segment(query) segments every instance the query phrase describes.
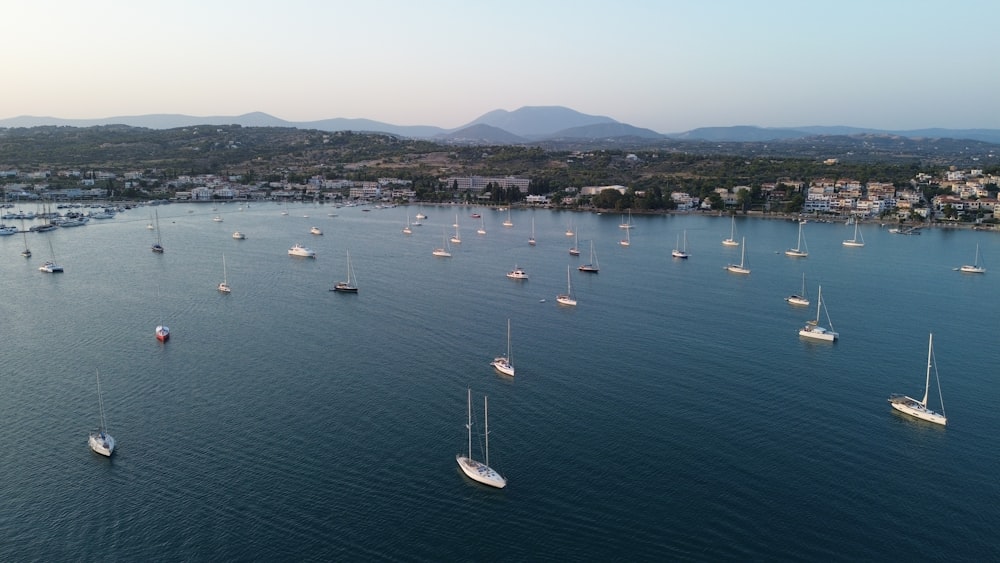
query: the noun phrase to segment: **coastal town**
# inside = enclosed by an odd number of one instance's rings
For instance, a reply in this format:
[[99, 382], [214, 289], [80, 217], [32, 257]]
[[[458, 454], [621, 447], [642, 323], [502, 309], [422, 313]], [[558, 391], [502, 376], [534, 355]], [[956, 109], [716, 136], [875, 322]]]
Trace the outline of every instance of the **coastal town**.
[[[705, 195], [666, 188], [657, 191], [664, 204], [645, 207], [646, 212], [696, 212], [725, 211], [771, 213], [791, 213], [870, 220], [950, 223], [971, 225], [984, 229], [995, 229], [1000, 175], [979, 169], [947, 168], [938, 174], [920, 173], [907, 182], [861, 181], [849, 178], [823, 177], [805, 180], [786, 178], [754, 185], [718, 186]], [[348, 203], [393, 204], [424, 202], [426, 194], [415, 191], [412, 180], [387, 176], [373, 180], [331, 179], [316, 174], [301, 182], [283, 180], [249, 183], [241, 175], [182, 175], [165, 180], [161, 171], [83, 171], [78, 169], [25, 171], [10, 169], [0, 171], [0, 180], [6, 212], [2, 219], [31, 219], [46, 212], [34, 210], [34, 206], [50, 204], [58, 209], [84, 203], [127, 201], [143, 202], [298, 201], [338, 204]], [[614, 208], [644, 210], [638, 203], [652, 196], [650, 190], [621, 185], [570, 186], [551, 193], [538, 193], [528, 176], [440, 176], [434, 196], [435, 203], [506, 204], [588, 210]], [[608, 202], [608, 194], [618, 194]]]

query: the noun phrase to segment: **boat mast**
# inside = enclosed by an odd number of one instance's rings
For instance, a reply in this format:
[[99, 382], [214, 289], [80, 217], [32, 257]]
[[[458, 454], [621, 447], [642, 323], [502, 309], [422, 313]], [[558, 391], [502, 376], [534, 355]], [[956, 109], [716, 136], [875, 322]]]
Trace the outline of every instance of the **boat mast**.
[[507, 324], [507, 345], [508, 343], [507, 357], [508, 365], [512, 365], [511, 348], [510, 322], [510, 320], [508, 317]]
[[822, 302], [821, 291], [821, 286], [818, 287], [817, 308], [817, 313], [816, 320], [814, 324], [818, 325], [820, 319], [821, 313]]
[[931, 332], [929, 339], [928, 350], [927, 370], [926, 373], [925, 394], [921, 402], [922, 405], [926, 408], [928, 400], [929, 390], [929, 379], [931, 371], [932, 361], [932, 344], [933, 336]]
[[485, 465], [489, 467], [488, 446], [488, 437], [489, 433], [488, 428], [488, 398], [484, 395], [484, 423], [485, 445]]
[[99, 374], [99, 370], [97, 370], [96, 374], [99, 399], [99, 403], [101, 419], [101, 425], [100, 432], [106, 432], [106, 425], [103, 406], [103, 401], [100, 386]]
[[468, 437], [468, 456], [470, 460], [472, 459], [471, 438], [471, 388], [468, 389], [467, 405], [467, 409], [468, 419], [467, 423]]

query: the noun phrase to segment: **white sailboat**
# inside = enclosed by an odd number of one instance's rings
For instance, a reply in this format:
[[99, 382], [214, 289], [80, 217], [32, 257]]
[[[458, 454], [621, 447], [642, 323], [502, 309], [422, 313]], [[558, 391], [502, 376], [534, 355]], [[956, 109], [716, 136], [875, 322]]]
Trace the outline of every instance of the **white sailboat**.
[[726, 246], [738, 246], [740, 243], [735, 240], [735, 216], [733, 214], [731, 224], [731, 234], [729, 238], [723, 240], [722, 244]]
[[482, 216], [480, 216], [481, 221], [481, 225], [479, 229], [477, 230], [477, 234], [482, 235], [486, 235], [487, 231], [485, 229], [485, 225], [484, 220]]
[[51, 239], [48, 240], [50, 248], [51, 259], [44, 262], [39, 268], [40, 271], [48, 273], [60, 273], [64, 272], [63, 267], [56, 262], [53, 245]]
[[155, 220], [156, 228], [155, 226], [156, 239], [154, 243], [151, 248], [152, 252], [157, 253], [164, 253], [164, 248], [161, 242], [161, 233], [159, 224], [158, 219], [158, 211], [155, 211]]
[[26, 230], [24, 226], [24, 219], [21, 219], [21, 232], [24, 244], [24, 250], [20, 254], [26, 258], [31, 258], [32, 254], [27, 244], [26, 235]]
[[673, 258], [687, 259], [689, 256], [686, 249], [686, 229], [683, 232], [683, 245], [679, 244], [680, 242], [680, 234], [678, 237], [678, 243], [675, 247], [671, 254]]
[[[901, 394], [891, 394], [888, 400], [894, 409], [914, 417], [941, 425], [946, 425], [947, 419], [944, 411], [943, 398], [940, 388], [940, 383], [933, 351], [933, 333], [929, 336], [925, 392], [922, 400], [918, 401], [908, 396]], [[941, 413], [937, 413], [927, 407], [928, 402], [930, 375], [933, 364], [938, 387], [938, 392], [941, 404]]]
[[854, 222], [855, 230], [853, 239], [848, 239], [843, 241], [842, 244], [849, 247], [863, 247], [865, 244], [863, 237], [859, 230], [859, 222], [855, 218]]
[[591, 244], [590, 263], [582, 265], [578, 267], [578, 270], [582, 272], [593, 273], [599, 273], [599, 266], [597, 260], [596, 254], [594, 250], [594, 244], [592, 239]]
[[499, 356], [494, 358], [491, 364], [496, 370], [502, 374], [513, 377], [515, 374], [515, 369], [512, 363], [511, 349], [510, 324], [510, 318], [507, 321], [507, 352], [506, 356]]
[[803, 272], [802, 277], [802, 288], [800, 294], [793, 294], [785, 298], [785, 301], [791, 305], [802, 306], [807, 306], [810, 304], [810, 300], [806, 296], [805, 274]]
[[[808, 321], [806, 325], [798, 332], [800, 336], [812, 339], [832, 342], [838, 339], [839, 334], [833, 330], [832, 322], [826, 309], [825, 304], [822, 299], [821, 287], [819, 285], [817, 301], [817, 315], [815, 320]], [[831, 327], [828, 329], [818, 325], [821, 317], [821, 312], [826, 313], [827, 322]]]
[[572, 256], [579, 256], [580, 252], [578, 248], [578, 236], [575, 232], [574, 235], [574, 246], [569, 249], [569, 254]]
[[531, 234], [529, 239], [528, 240], [529, 245], [534, 246], [536, 245], [535, 232], [535, 227], [534, 216], [532, 213], [531, 228]]
[[468, 455], [456, 454], [456, 461], [466, 476], [480, 483], [497, 488], [504, 488], [507, 483], [506, 479], [489, 466], [488, 400], [484, 396], [485, 450], [485, 462], [480, 462], [473, 459], [472, 454], [472, 445], [471, 430], [472, 426], [471, 411], [471, 388], [468, 392], [468, 418], [466, 426], [468, 430]]
[[356, 278], [353, 272], [352, 263], [348, 249], [347, 254], [347, 276], [346, 281], [342, 281], [335, 284], [331, 291], [349, 293], [358, 293], [358, 288]]
[[451, 237], [450, 242], [456, 244], [461, 244], [461, 239], [459, 235], [459, 229], [458, 216], [456, 213], [455, 219], [455, 223], [452, 225], [455, 229], [455, 233], [453, 237]]
[[450, 248], [447, 239], [446, 235], [443, 231], [443, 246], [439, 248], [435, 248], [432, 252], [433, 256], [444, 257], [451, 257]]
[[619, 244], [626, 247], [630, 246], [630, 232], [631, 228], [626, 228], [625, 231], [625, 235], [626, 235], [625, 239], [619, 240]]
[[222, 282], [218, 284], [217, 290], [221, 292], [227, 294], [231, 293], [231, 289], [228, 283], [227, 278], [227, 272], [226, 265], [225, 256], [223, 253], [223, 260], [224, 278]]
[[746, 262], [745, 249], [746, 251], [745, 240], [745, 236], [742, 240], [741, 246], [741, 260], [739, 264], [729, 264], [726, 268], [729, 272], [747, 275], [751, 273]]
[[977, 244], [976, 247], [975, 262], [971, 265], [963, 265], [956, 270], [965, 273], [985, 273], [986, 271], [985, 267], [981, 264], [980, 260], [981, 260], [979, 244]]
[[513, 222], [512, 222], [510, 213], [510, 209], [508, 206], [507, 211], [507, 218], [502, 222], [503, 227], [507, 227], [508, 228], [513, 227]]
[[623, 229], [631, 229], [633, 226], [631, 220], [631, 209], [629, 209], [628, 212], [628, 218], [629, 219], [625, 220], [623, 215], [623, 221], [624, 222], [620, 223], [619, 227]]
[[102, 455], [110, 457], [114, 451], [116, 443], [114, 438], [108, 433], [103, 405], [103, 401], [100, 387], [99, 370], [97, 373], [97, 383], [100, 411], [100, 426], [98, 430], [89, 434], [88, 443], [90, 447], [93, 451]]
[[402, 230], [402, 233], [408, 235], [412, 234], [412, 232], [410, 224], [409, 215], [407, 215], [406, 220], [407, 218], [406, 225]]
[[798, 238], [796, 247], [785, 251], [785, 255], [792, 257], [808, 257], [808, 252], [804, 246], [803, 230], [804, 222], [800, 221], [799, 223]]
[[566, 237], [575, 236], [575, 233], [572, 222], [571, 222], [566, 231], [565, 233]]
[[570, 271], [570, 267], [571, 266], [567, 265], [567, 290], [566, 294], [557, 295], [556, 299], [558, 304], [573, 306], [577, 306], [577, 301], [572, 295], [571, 288]]

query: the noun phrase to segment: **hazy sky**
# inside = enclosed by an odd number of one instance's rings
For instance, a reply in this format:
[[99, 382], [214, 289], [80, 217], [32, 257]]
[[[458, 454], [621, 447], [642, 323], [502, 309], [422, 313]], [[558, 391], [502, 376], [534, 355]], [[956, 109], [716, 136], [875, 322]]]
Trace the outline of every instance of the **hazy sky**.
[[666, 133], [706, 126], [749, 125], [771, 126], [846, 125], [892, 129], [1000, 127], [1000, 44], [997, 33], [1000, 5], [996, 0], [841, 0], [837, 2], [726, 0], [571, 1], [385, 0], [10, 0], [0, 11], [4, 25], [0, 37], [3, 77], [0, 118], [28, 115], [83, 119], [168, 112], [207, 117], [261, 111], [292, 122], [339, 117], [367, 118], [394, 124], [458, 127], [494, 109], [558, 105]]

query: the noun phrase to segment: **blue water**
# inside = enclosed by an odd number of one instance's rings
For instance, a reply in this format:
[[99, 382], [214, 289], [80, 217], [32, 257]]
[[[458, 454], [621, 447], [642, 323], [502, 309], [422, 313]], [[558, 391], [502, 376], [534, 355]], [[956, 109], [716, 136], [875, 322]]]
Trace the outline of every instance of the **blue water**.
[[[731, 229], [728, 217], [634, 215], [630, 248], [619, 246], [621, 216], [514, 210], [514, 228], [500, 226], [506, 214], [487, 209], [431, 207], [381, 209], [304, 207], [172, 204], [158, 208], [165, 254], [151, 254], [150, 209], [133, 209], [112, 220], [27, 237], [35, 257], [23, 260], [21, 236], [0, 238], [2, 372], [0, 402], [7, 429], [0, 453], [0, 558], [7, 560], [592, 560], [864, 560], [898, 558], [901, 551], [931, 560], [997, 560], [1000, 505], [997, 465], [997, 274], [963, 275], [951, 269], [972, 260], [978, 242], [988, 268], [1000, 259], [1000, 237], [980, 232], [927, 230], [920, 236], [893, 235], [877, 225], [862, 225], [865, 248], [843, 248], [854, 227], [810, 222], [804, 230], [810, 257], [792, 260], [781, 252], [797, 243], [794, 221], [737, 219], [737, 238], [746, 237], [751, 276], [736, 276], [723, 270], [741, 251], [720, 245]], [[489, 395], [490, 463], [510, 480], [505, 490], [488, 489], [463, 477], [453, 458], [466, 449], [466, 391], [470, 386], [480, 433], [483, 395]], [[921, 396], [928, 333], [932, 331], [949, 425], [947, 429], [898, 415], [885, 401], [890, 392]], [[803, 271], [814, 305], [818, 283], [840, 340], [833, 344], [804, 341], [796, 333], [816, 309], [789, 307], [782, 298], [800, 290]], [[109, 430], [119, 443], [111, 460], [90, 452], [85, 439], [99, 419], [95, 375], [99, 369]], [[506, 319], [511, 318], [515, 380], [496, 375], [488, 362], [506, 348]], [[449, 260], [431, 256], [458, 213], [462, 240]], [[327, 291], [345, 276], [348, 249], [360, 288], [357, 296]], [[593, 239], [601, 269], [597, 276], [578, 273]], [[558, 307], [570, 264], [577, 308]], [[286, 250], [298, 241], [318, 251], [316, 260], [290, 258]], [[40, 273], [49, 243], [65, 274]], [[691, 259], [674, 260], [669, 253], [685, 230]], [[399, 231], [417, 210], [429, 215], [410, 237]], [[579, 233], [580, 258], [568, 256], [570, 223]], [[218, 294], [224, 253], [232, 295]], [[160, 321], [173, 329], [166, 345], [152, 337]], [[504, 277], [517, 264], [529, 272], [527, 282]], [[488, 234], [477, 236], [472, 211], [481, 211]], [[527, 245], [533, 215], [538, 246]]]

